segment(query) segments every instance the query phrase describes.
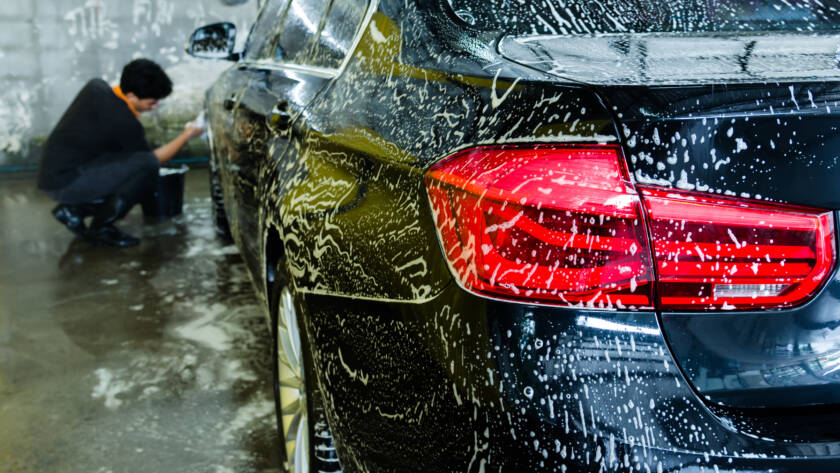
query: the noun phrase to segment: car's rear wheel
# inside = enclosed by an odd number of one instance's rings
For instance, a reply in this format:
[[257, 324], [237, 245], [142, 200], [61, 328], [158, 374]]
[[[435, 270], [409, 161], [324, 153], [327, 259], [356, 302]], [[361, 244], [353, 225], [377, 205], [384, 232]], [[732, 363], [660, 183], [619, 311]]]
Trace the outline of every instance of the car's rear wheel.
[[233, 241], [228, 220], [224, 205], [221, 181], [218, 170], [212, 161], [209, 168], [209, 182], [214, 229], [218, 237], [227, 242]]
[[312, 375], [308, 341], [298, 322], [297, 310], [289, 286], [279, 285], [272, 293], [272, 308], [274, 324], [275, 386], [275, 400], [277, 411], [277, 420], [285, 471], [290, 473], [341, 472], [322, 404], [322, 399]]

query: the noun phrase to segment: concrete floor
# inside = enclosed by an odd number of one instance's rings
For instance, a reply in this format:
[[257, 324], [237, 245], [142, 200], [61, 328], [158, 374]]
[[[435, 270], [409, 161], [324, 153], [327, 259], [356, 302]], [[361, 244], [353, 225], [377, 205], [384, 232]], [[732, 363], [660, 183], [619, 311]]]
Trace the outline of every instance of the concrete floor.
[[188, 172], [184, 214], [166, 222], [145, 222], [139, 208], [133, 210], [120, 227], [144, 240], [139, 247], [125, 250], [91, 247], [55, 222], [50, 214], [53, 203], [36, 190], [33, 178], [0, 178], [0, 472], [203, 472], [277, 471], [277, 440], [271, 384], [270, 337], [262, 311], [235, 246], [222, 246], [212, 231], [206, 169]]

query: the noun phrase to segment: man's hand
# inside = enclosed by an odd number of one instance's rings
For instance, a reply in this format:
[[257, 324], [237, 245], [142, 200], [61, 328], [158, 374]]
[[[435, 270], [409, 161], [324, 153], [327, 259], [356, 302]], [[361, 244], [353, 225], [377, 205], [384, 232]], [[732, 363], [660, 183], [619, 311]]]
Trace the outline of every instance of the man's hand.
[[205, 132], [204, 128], [199, 127], [188, 124], [185, 128], [184, 133], [188, 135], [188, 139], [190, 140], [197, 137], [201, 136]]
[[154, 150], [155, 155], [161, 164], [168, 162], [171, 159], [192, 139], [200, 135], [204, 132], [203, 128], [187, 125], [181, 134], [170, 142]]

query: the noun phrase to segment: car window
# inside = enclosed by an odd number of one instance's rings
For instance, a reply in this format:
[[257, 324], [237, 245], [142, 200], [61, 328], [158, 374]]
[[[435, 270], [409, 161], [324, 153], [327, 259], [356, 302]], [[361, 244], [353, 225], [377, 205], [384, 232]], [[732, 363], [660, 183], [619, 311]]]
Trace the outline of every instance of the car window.
[[245, 51], [245, 58], [253, 60], [262, 59], [273, 57], [275, 39], [277, 35], [276, 31], [279, 25], [282, 25], [290, 3], [290, 0], [273, 0], [265, 3], [262, 8], [257, 19], [250, 32]]
[[311, 59], [313, 65], [326, 68], [338, 68], [348, 52], [357, 31], [364, 17], [368, 2], [364, 0], [333, 0], [332, 5], [326, 16], [323, 27], [316, 43]]
[[315, 45], [315, 41], [323, 26], [324, 15], [331, 0], [291, 0], [290, 6], [277, 32], [277, 39], [272, 56], [275, 61], [305, 65], [311, 65], [310, 58]]

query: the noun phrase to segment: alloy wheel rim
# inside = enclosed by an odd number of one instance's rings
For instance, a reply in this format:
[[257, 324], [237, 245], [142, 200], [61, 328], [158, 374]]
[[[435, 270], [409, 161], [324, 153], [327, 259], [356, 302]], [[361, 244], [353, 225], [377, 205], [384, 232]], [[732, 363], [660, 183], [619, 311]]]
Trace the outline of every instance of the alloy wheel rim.
[[283, 288], [280, 297], [277, 320], [277, 365], [279, 385], [278, 391], [281, 409], [281, 426], [284, 445], [287, 470], [292, 473], [308, 473], [310, 461], [307, 397], [300, 333], [295, 309], [289, 288]]

